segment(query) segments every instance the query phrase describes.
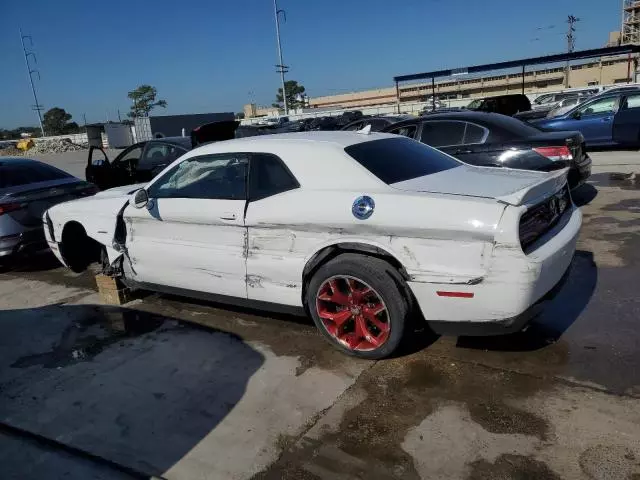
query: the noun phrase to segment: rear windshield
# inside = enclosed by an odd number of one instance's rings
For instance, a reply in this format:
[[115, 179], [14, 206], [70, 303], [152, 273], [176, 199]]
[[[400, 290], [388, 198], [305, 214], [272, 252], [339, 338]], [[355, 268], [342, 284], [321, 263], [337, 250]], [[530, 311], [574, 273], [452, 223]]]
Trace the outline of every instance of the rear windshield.
[[503, 116], [496, 124], [499, 128], [511, 134], [513, 138], [523, 138], [540, 134], [541, 130], [534, 126], [513, 117]]
[[355, 144], [345, 148], [345, 151], [359, 163], [381, 180], [387, 184], [392, 184], [436, 173], [460, 166], [460, 162], [437, 150], [414, 140], [403, 137], [376, 140]]
[[6, 188], [30, 184], [33, 183], [69, 178], [70, 175], [56, 168], [46, 164], [34, 161], [24, 160], [0, 160], [0, 188]]

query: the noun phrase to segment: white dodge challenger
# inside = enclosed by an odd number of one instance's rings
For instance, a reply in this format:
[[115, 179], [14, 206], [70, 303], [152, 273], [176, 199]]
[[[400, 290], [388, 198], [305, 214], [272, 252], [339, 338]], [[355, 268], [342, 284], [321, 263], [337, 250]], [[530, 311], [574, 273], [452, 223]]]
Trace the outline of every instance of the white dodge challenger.
[[44, 216], [46, 240], [60, 261], [75, 272], [85, 270], [91, 262], [102, 261], [104, 270], [132, 287], [236, 303], [245, 301], [264, 309], [282, 305], [304, 309], [329, 341], [346, 353], [370, 359], [386, 357], [398, 347], [410, 319], [424, 319], [437, 332], [459, 334], [495, 334], [520, 330], [558, 288], [572, 261], [581, 222], [581, 211], [574, 206], [566, 182], [566, 170], [548, 173], [468, 166], [433, 148], [397, 135], [358, 132], [313, 132], [252, 137], [202, 145], [179, 158], [147, 184], [107, 190], [89, 198], [67, 202], [50, 208]]

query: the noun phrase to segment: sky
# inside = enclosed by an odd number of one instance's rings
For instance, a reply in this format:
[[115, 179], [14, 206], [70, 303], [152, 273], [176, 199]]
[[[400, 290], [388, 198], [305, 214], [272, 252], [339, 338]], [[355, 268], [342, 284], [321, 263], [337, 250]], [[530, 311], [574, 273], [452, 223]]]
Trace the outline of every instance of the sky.
[[[273, 104], [280, 79], [275, 70], [277, 54], [272, 0], [192, 0], [181, 2], [162, 0], [111, 0], [107, 2], [89, 2], [85, 0], [0, 0], [0, 18], [4, 19], [0, 35], [0, 129], [37, 124], [18, 29], [31, 36], [41, 79], [35, 78], [39, 101], [47, 109], [58, 106], [70, 112], [77, 123], [106, 121], [124, 117], [131, 104], [126, 93], [145, 83], [155, 86], [169, 107], [153, 111], [159, 115], [229, 111], [240, 112], [244, 103]], [[621, 14], [619, 0], [483, 0], [278, 0], [278, 6], [287, 12], [281, 29], [284, 63], [291, 68], [286, 77], [302, 83], [311, 97], [393, 85], [393, 75], [397, 75], [549, 54], [566, 51], [566, 18], [570, 13], [580, 18], [576, 33], [576, 49], [598, 48], [605, 45], [609, 32], [620, 28]]]

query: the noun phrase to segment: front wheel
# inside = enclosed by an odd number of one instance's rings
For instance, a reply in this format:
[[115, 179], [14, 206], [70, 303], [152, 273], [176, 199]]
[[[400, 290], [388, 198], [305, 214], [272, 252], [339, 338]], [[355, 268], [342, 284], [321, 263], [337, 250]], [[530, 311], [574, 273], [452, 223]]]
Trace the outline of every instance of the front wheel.
[[375, 257], [357, 254], [343, 254], [321, 266], [309, 282], [306, 294], [307, 306], [317, 327], [330, 342], [342, 351], [350, 355], [370, 359], [379, 359], [391, 355], [398, 347], [403, 335], [409, 309], [405, 293], [401, 287], [402, 279], [389, 263]]

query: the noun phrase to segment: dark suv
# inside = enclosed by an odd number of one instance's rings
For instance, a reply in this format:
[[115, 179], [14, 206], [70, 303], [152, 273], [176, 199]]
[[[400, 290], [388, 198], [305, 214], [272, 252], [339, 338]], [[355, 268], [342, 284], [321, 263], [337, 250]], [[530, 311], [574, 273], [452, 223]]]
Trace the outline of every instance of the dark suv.
[[428, 112], [429, 106], [420, 114], [425, 115], [437, 113], [458, 112], [471, 110], [492, 113], [498, 113], [509, 116], [513, 116], [517, 113], [531, 110], [531, 103], [527, 96], [523, 94], [511, 94], [507, 95], [503, 95], [483, 98], [474, 100], [465, 107], [451, 108], [438, 108], [433, 111]]
[[508, 95], [503, 95], [473, 100], [466, 108], [469, 110], [479, 111], [493, 113], [499, 113], [505, 115], [512, 116], [519, 112], [522, 112], [531, 110], [531, 103], [527, 96], [523, 94], [512, 94]]

